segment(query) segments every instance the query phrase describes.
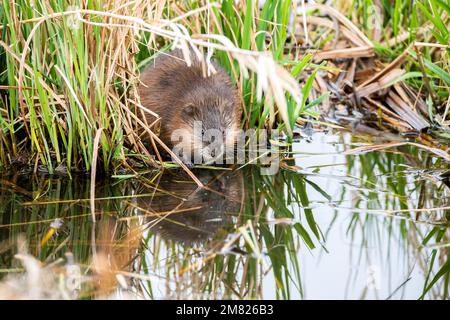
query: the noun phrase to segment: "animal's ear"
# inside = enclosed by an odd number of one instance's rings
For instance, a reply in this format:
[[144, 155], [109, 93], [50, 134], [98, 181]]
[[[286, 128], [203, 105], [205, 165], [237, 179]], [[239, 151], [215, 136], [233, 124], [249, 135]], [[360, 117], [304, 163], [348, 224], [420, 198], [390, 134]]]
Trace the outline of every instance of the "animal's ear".
[[197, 109], [193, 104], [189, 103], [183, 107], [183, 115], [189, 117], [193, 117], [195, 114]]

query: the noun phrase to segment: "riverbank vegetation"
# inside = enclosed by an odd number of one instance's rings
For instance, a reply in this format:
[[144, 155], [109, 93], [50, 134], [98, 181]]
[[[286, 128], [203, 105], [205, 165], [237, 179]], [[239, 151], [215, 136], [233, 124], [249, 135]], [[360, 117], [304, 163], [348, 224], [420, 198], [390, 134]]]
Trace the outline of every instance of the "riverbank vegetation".
[[142, 108], [136, 91], [139, 71], [160, 52], [167, 51], [176, 44], [184, 48], [195, 46], [206, 55], [211, 54], [226, 68], [241, 90], [244, 112], [244, 126], [254, 128], [280, 126], [290, 137], [296, 124], [310, 123], [364, 130], [376, 136], [383, 136], [386, 131], [412, 136], [419, 145], [447, 159], [449, 92], [449, 5], [441, 0], [421, 1], [357, 0], [328, 1], [324, 4], [311, 4], [306, 1], [203, 1], [114, 1], [73, 1], [69, 4], [56, 1], [19, 1], [2, 1], [0, 8], [0, 165], [3, 169], [15, 164], [53, 173], [97, 169], [112, 173], [147, 166], [158, 166], [152, 154], [153, 148], [162, 148], [158, 143], [144, 144], [144, 140], [155, 139], [151, 126], [138, 135], [143, 124], [133, 115]]

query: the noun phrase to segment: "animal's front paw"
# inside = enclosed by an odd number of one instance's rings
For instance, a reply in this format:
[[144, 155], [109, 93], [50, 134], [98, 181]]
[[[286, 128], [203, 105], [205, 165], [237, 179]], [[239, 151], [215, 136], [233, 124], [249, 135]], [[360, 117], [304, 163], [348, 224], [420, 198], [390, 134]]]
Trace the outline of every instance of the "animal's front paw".
[[189, 157], [182, 154], [178, 154], [176, 158], [173, 154], [172, 157], [172, 161], [177, 164], [180, 164], [180, 161], [186, 166], [190, 169], [193, 168], [194, 165]]
[[186, 166], [187, 168], [192, 169], [194, 166], [194, 164], [190, 161], [183, 160], [183, 162]]

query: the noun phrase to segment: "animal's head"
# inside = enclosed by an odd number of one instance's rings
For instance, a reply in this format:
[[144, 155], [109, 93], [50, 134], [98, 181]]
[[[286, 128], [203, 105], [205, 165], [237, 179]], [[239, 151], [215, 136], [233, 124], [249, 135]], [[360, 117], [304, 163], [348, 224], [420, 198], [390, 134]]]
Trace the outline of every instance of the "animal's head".
[[191, 155], [191, 163], [198, 164], [225, 163], [226, 159], [226, 155], [233, 152], [240, 124], [241, 110], [238, 100], [218, 95], [206, 98], [204, 94], [202, 99], [196, 97], [185, 103], [183, 107], [180, 111], [180, 116], [181, 122], [179, 127], [181, 130], [177, 137], [172, 136], [173, 145], [183, 148], [184, 157]]

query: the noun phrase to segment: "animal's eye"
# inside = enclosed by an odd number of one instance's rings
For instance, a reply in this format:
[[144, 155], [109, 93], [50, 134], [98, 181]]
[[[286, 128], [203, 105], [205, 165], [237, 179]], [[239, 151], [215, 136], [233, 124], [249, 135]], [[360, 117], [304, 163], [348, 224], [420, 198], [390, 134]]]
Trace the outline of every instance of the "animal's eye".
[[184, 115], [188, 117], [192, 117], [194, 116], [196, 111], [196, 107], [192, 104], [186, 104], [188, 105], [184, 106], [183, 111]]

